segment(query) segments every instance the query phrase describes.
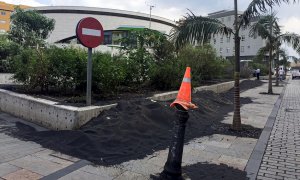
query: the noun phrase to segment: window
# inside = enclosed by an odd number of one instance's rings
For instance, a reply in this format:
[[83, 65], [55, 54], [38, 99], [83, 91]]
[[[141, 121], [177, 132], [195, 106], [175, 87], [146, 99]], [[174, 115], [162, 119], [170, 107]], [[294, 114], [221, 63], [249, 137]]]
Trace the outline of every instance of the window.
[[5, 11], [1, 11], [1, 15], [6, 15], [6, 12]]
[[227, 43], [231, 42], [230, 41], [230, 37], [227, 37]]
[[244, 46], [241, 46], [241, 50], [239, 51], [244, 52]]
[[213, 41], [215, 45], [216, 43], [216, 39], [214, 37]]
[[223, 43], [223, 37], [220, 38], [220, 43]]
[[222, 48], [220, 48], [220, 53], [222, 53]]
[[7, 22], [4, 20], [0, 20], [0, 24], [5, 24]]
[[248, 49], [250, 49], [250, 45], [248, 45]]
[[226, 52], [229, 53], [230, 48], [228, 48], [227, 47]]
[[245, 41], [245, 35], [242, 35], [241, 37], [241, 41]]

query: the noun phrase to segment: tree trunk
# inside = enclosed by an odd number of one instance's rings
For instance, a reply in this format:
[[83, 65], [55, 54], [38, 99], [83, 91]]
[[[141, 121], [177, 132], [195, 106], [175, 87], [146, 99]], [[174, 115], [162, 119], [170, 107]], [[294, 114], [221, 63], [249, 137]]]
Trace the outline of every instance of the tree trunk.
[[277, 47], [277, 51], [276, 56], [277, 56], [276, 61], [276, 86], [279, 86], [279, 47]]
[[272, 58], [273, 60], [272, 54], [272, 50], [273, 52], [272, 48], [270, 48], [269, 53], [269, 77], [268, 90], [268, 94], [273, 94], [272, 87], [272, 64], [271, 66], [272, 62]]
[[237, 130], [237, 131], [241, 130], [241, 125], [240, 106], [240, 88], [239, 84], [240, 76], [240, 41], [238, 25], [237, 6], [237, 0], [234, 1], [235, 15], [235, 63], [234, 82], [234, 111], [232, 127], [233, 130]]

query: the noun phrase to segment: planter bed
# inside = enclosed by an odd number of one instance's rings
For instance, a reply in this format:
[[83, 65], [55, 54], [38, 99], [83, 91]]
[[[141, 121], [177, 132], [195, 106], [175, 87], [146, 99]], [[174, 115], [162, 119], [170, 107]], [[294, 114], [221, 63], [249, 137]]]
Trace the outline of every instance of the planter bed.
[[[99, 115], [103, 110], [106, 110], [116, 106], [117, 104], [112, 104], [100, 106], [76, 107], [68, 105], [61, 105], [60, 103], [53, 101], [34, 97], [23, 94], [16, 93], [8, 90], [0, 89], [0, 110], [7, 113], [11, 114], [15, 116], [37, 124], [49, 129], [56, 130], [72, 130], [77, 129]], [[234, 81], [227, 82], [208, 86], [203, 86], [194, 88], [194, 92], [204, 91], [202, 90], [212, 91], [216, 93], [224, 92], [230, 89], [234, 86]], [[171, 92], [163, 93], [155, 95], [149, 98], [156, 101], [166, 101], [171, 100], [176, 98], [178, 91], [173, 91]]]

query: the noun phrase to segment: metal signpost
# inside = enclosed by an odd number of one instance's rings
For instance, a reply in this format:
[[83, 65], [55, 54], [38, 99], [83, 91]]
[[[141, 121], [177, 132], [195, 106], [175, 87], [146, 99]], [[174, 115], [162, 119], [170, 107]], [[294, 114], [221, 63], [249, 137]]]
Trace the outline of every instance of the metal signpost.
[[104, 37], [104, 33], [103, 28], [100, 22], [96, 19], [91, 17], [87, 17], [80, 20], [77, 25], [76, 30], [76, 34], [77, 38], [82, 45], [88, 48], [88, 53], [87, 74], [87, 80], [86, 99], [86, 103], [87, 105], [91, 105], [91, 91], [92, 71], [92, 48], [94, 48], [100, 45], [103, 41]]

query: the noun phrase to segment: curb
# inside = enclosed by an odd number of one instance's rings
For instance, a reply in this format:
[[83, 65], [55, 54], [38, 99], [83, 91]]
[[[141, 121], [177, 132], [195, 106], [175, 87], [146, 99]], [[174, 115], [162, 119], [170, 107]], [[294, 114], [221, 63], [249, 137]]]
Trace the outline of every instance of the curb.
[[286, 89], [286, 85], [285, 85], [272, 110], [271, 114], [270, 114], [262, 132], [255, 146], [247, 163], [245, 170], [247, 173], [247, 177], [251, 180], [255, 180], [257, 176], [263, 156], [265, 152], [268, 142], [276, 117], [282, 101], [282, 99]]

